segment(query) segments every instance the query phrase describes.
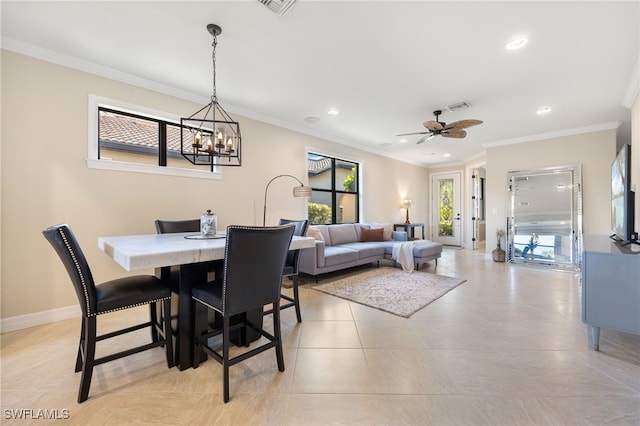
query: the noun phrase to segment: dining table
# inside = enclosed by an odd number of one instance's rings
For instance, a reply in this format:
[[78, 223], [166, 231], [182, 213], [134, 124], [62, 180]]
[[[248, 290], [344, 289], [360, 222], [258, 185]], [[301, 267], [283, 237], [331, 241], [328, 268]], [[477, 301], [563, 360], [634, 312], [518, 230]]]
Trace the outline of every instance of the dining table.
[[[226, 234], [218, 233], [212, 237], [203, 238], [199, 233], [181, 233], [153, 234], [110, 236], [98, 237], [98, 247], [127, 271], [135, 271], [153, 269], [155, 274], [165, 267], [179, 266], [178, 311], [175, 338], [176, 338], [175, 351], [176, 365], [180, 371], [192, 367], [194, 347], [193, 322], [195, 314], [192, 310], [191, 295], [191, 288], [199, 283], [206, 282], [208, 271], [208, 262], [224, 260], [225, 254]], [[290, 250], [313, 248], [316, 242], [313, 237], [293, 236], [290, 246]]]

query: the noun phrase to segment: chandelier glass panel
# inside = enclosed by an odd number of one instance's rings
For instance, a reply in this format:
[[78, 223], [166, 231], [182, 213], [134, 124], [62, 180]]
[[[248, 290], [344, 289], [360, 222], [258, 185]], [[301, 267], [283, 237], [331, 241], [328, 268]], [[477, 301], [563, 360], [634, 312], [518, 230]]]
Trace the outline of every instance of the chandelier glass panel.
[[213, 36], [212, 51], [213, 73], [211, 102], [187, 118], [181, 118], [181, 154], [194, 165], [207, 165], [213, 171], [216, 166], [241, 166], [241, 135], [239, 123], [233, 120], [218, 102], [216, 90], [216, 55], [217, 37], [222, 31], [221, 27], [214, 24], [207, 24], [207, 30]]

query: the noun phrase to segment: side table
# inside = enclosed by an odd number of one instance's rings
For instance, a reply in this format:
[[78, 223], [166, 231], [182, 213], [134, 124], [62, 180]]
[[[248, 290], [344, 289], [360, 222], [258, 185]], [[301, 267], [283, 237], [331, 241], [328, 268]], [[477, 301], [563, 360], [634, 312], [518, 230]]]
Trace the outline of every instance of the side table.
[[423, 223], [414, 223], [406, 224], [402, 223], [404, 224], [394, 224], [394, 231], [399, 229], [404, 231], [407, 232], [409, 240], [410, 239], [415, 239], [415, 227], [421, 227], [422, 231], [422, 238], [424, 241], [425, 237], [425, 227]]

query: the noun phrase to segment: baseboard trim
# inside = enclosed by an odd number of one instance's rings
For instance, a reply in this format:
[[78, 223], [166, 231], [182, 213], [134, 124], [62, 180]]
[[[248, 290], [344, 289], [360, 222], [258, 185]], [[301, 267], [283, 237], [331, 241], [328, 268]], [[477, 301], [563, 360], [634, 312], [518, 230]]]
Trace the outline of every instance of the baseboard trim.
[[12, 317], [0, 319], [0, 333], [5, 333], [15, 331], [59, 321], [74, 318], [78, 318], [82, 315], [78, 304], [66, 307]]

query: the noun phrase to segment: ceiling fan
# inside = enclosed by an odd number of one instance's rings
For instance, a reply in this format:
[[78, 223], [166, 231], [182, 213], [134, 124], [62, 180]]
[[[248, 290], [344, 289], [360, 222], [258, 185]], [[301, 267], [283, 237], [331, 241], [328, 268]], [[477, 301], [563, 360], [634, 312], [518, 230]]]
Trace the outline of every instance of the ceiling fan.
[[433, 112], [436, 118], [435, 121], [431, 120], [423, 122], [423, 126], [429, 131], [423, 132], [419, 132], [400, 134], [396, 136], [404, 136], [421, 134], [425, 135], [415, 143], [420, 144], [427, 140], [429, 140], [435, 136], [440, 135], [444, 137], [455, 138], [464, 138], [467, 133], [463, 129], [484, 123], [481, 120], [471, 119], [462, 120], [450, 123], [440, 122], [439, 120], [439, 116], [442, 112], [440, 109]]

